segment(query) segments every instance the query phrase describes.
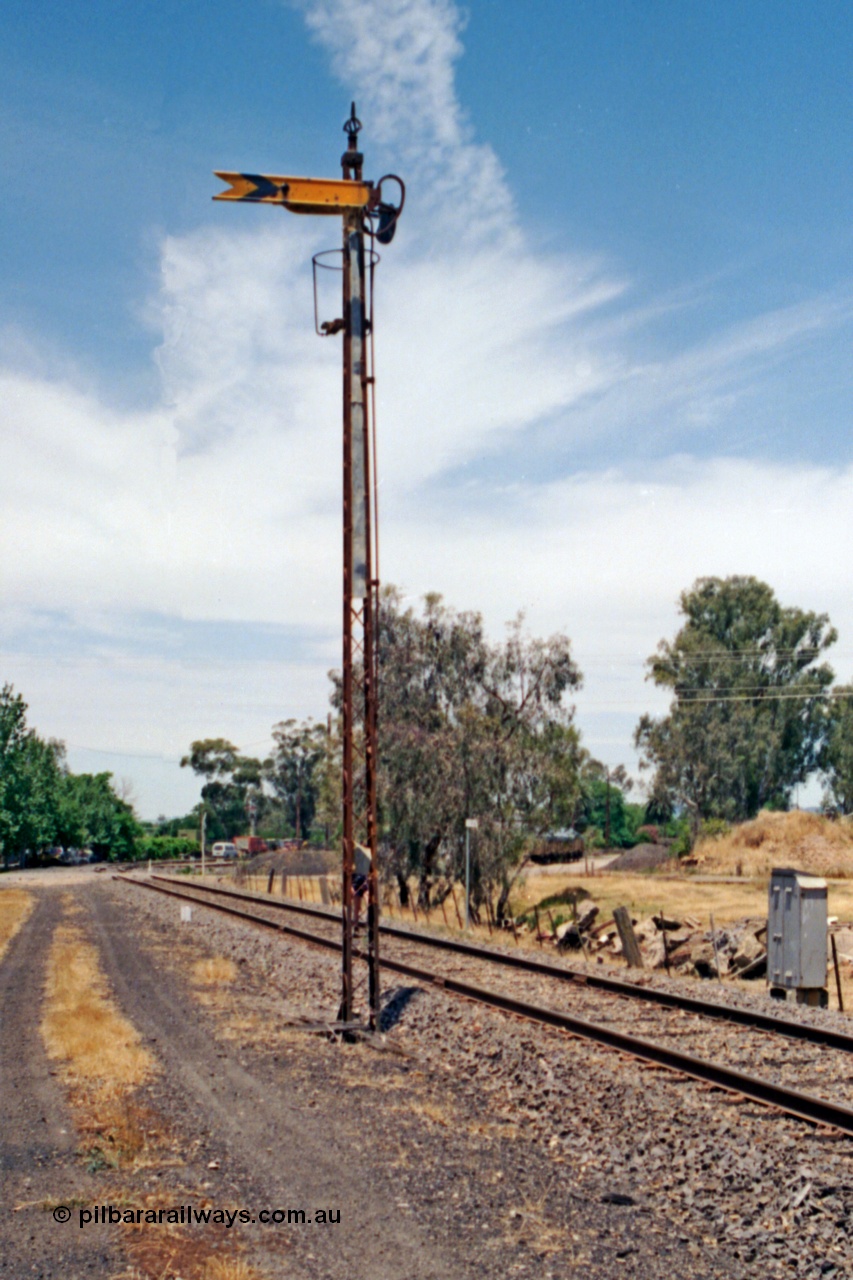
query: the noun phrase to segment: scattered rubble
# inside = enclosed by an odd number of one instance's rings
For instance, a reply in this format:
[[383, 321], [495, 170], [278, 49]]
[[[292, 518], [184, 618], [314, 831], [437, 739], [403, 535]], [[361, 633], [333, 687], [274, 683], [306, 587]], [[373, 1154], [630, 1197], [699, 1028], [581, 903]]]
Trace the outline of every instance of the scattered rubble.
[[[682, 919], [662, 913], [655, 915], [631, 918], [643, 968], [703, 978], [762, 979], [766, 976], [767, 944], [767, 922], [765, 917], [748, 917], [714, 929], [704, 927], [696, 917], [687, 915]], [[612, 959], [624, 954], [622, 941], [615, 921], [611, 918], [600, 920], [600, 906], [590, 898], [578, 904], [573, 920], [559, 923], [549, 935], [543, 920], [543, 937], [549, 938], [562, 951], [582, 950], [588, 958]], [[840, 960], [853, 965], [853, 926], [833, 919], [828, 923]]]
[[[644, 968], [674, 971], [703, 978], [730, 977], [762, 978], [766, 971], [766, 918], [746, 918], [714, 930], [703, 928], [700, 921], [690, 916], [680, 919], [666, 913], [631, 919]], [[612, 919], [599, 924], [600, 906], [590, 899], [578, 905], [574, 920], [557, 925], [553, 938], [560, 950], [583, 950], [591, 955], [613, 958], [624, 953], [617, 925]], [[844, 949], [853, 954], [853, 928], [840, 931], [844, 936]]]

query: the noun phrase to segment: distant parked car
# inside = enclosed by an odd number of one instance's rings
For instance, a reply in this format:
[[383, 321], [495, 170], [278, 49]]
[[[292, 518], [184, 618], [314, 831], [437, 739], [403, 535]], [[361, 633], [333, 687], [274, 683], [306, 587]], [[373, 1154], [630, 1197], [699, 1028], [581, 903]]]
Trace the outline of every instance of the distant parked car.
[[235, 859], [240, 855], [236, 845], [231, 842], [217, 842], [213, 844], [211, 852], [213, 858], [230, 859]]

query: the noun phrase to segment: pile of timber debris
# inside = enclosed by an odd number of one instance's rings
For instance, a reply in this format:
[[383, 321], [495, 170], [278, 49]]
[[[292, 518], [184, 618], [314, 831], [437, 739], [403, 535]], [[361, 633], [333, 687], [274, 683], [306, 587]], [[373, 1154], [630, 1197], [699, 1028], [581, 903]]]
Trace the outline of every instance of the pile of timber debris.
[[[590, 899], [577, 903], [574, 920], [555, 925], [549, 911], [539, 916], [539, 936], [541, 941], [551, 941], [562, 951], [582, 951], [587, 958], [608, 959], [625, 956], [629, 964], [648, 969], [662, 969], [682, 975], [704, 978], [757, 979], [766, 977], [767, 955], [767, 922], [765, 917], [745, 917], [733, 923], [705, 929], [696, 917], [685, 915], [682, 920], [665, 914], [631, 918], [626, 908], [618, 908], [613, 919], [599, 920], [600, 908]], [[830, 916], [827, 931], [834, 940], [839, 960], [853, 967], [853, 926]], [[630, 924], [626, 948], [626, 924]], [[551, 927], [545, 928], [546, 916]]]
[[[745, 918], [729, 925], [713, 929], [705, 928], [696, 917], [689, 916], [679, 919], [663, 914], [631, 919], [625, 911], [622, 920], [630, 920], [642, 967], [650, 969], [661, 969], [704, 978], [716, 977], [759, 978], [766, 975], [766, 935], [767, 923], [765, 918]], [[582, 950], [588, 957], [600, 956], [602, 960], [626, 954], [625, 941], [617, 919], [599, 922], [600, 908], [591, 899], [578, 904], [574, 920], [556, 926], [552, 937], [560, 950]]]

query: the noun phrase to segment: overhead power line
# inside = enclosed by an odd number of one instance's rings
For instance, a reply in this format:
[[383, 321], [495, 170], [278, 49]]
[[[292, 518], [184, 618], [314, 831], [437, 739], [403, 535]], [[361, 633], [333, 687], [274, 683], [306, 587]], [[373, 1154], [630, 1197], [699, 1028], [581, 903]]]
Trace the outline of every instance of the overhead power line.
[[[711, 694], [707, 696], [691, 697], [682, 699], [685, 705], [692, 705], [700, 703], [745, 701], [743, 702], [799, 700], [804, 700], [818, 698], [835, 698], [852, 695], [831, 689], [823, 689], [811, 692], [776, 690], [771, 689], [759, 694]], [[681, 696], [676, 692], [676, 699]]]
[[758, 685], [737, 685], [725, 687], [718, 689], [700, 685], [689, 686], [677, 685], [671, 691], [677, 696], [694, 693], [717, 697], [727, 696], [728, 694], [753, 697], [772, 696], [777, 693], [784, 694], [808, 696], [821, 694], [827, 691], [827, 686], [823, 685], [807, 686], [800, 686], [790, 689], [780, 686], [756, 684]]

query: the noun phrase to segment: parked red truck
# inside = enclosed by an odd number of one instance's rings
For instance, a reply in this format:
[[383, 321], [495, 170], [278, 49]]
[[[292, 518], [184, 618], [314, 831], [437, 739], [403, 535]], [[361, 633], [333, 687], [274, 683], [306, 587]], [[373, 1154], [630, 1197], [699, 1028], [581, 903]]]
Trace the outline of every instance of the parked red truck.
[[268, 846], [265, 840], [257, 836], [236, 836], [234, 841], [243, 856], [252, 856], [268, 851]]

